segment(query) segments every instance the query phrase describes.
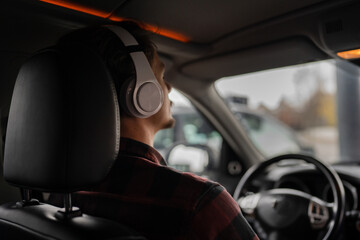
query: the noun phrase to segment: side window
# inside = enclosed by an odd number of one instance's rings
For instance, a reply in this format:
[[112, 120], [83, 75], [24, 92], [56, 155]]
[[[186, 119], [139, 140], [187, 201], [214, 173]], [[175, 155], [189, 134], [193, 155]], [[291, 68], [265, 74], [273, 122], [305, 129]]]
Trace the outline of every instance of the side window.
[[205, 176], [213, 169], [217, 168], [219, 165], [222, 142], [222, 137], [212, 126], [192, 105], [185, 97], [175, 90], [170, 93], [170, 97], [173, 102], [172, 112], [173, 116], [176, 121], [174, 128], [161, 130], [156, 134], [154, 144], [155, 148], [163, 155], [169, 166], [181, 171], [192, 172], [198, 175]]

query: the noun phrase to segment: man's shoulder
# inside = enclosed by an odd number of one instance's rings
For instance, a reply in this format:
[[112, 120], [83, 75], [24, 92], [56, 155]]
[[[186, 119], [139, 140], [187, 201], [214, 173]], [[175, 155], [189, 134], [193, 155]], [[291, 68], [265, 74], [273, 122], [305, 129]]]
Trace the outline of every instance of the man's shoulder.
[[219, 184], [204, 177], [188, 172], [182, 172], [176, 169], [166, 165], [162, 165], [153, 161], [149, 160], [149, 158], [141, 156], [127, 155], [123, 155], [121, 160], [116, 163], [118, 164], [117, 168], [127, 168], [129, 165], [135, 175], [141, 174], [141, 175], [145, 172], [151, 172], [151, 175], [154, 179], [156, 184], [166, 185], [173, 188], [178, 187], [182, 187], [186, 188], [195, 192], [202, 192], [215, 186], [220, 186]]
[[[150, 199], [156, 199], [156, 202], [160, 204], [171, 204], [189, 210], [194, 210], [203, 197], [217, 187], [223, 189], [219, 184], [208, 179], [188, 172], [181, 172], [171, 167], [167, 166], [161, 165], [141, 156], [136, 156], [125, 156], [117, 162], [115, 168], [113, 168], [110, 179], [120, 179], [131, 174], [130, 181], [125, 179], [121, 182], [127, 182], [126, 194], [139, 194]], [[118, 184], [110, 180], [107, 182], [118, 189]]]
[[184, 184], [188, 185], [189, 186], [193, 186], [190, 188], [197, 192], [201, 192], [203, 194], [207, 192], [216, 187], [223, 187], [218, 183], [213, 181], [205, 177], [199, 176], [193, 173], [187, 172], [182, 172], [180, 173], [183, 179]]
[[172, 198], [180, 200], [181, 198], [185, 202], [189, 204], [192, 209], [195, 209], [197, 205], [201, 200], [203, 198], [208, 195], [216, 189], [223, 191], [224, 189], [221, 185], [206, 178], [196, 175], [192, 173], [184, 172], [180, 172], [177, 170], [170, 167], [165, 166], [161, 166], [158, 173], [161, 177], [163, 185], [163, 189], [167, 188], [173, 191]]

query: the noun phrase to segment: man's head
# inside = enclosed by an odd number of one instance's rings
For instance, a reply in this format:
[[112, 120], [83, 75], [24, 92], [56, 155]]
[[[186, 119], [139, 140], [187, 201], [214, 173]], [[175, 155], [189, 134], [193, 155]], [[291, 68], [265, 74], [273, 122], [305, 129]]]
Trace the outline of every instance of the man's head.
[[[95, 51], [101, 56], [108, 68], [114, 80], [119, 97], [124, 83], [130, 80], [135, 80], [136, 74], [133, 62], [128, 52], [128, 50], [118, 36], [113, 32], [105, 27], [99, 26], [78, 30], [65, 36], [60, 40], [59, 44], [78, 43], [86, 47], [91, 50]], [[150, 64], [156, 78], [163, 92], [164, 100], [162, 105], [159, 111], [151, 117], [141, 120], [128, 114], [124, 107], [121, 107], [121, 114], [122, 122], [126, 123], [127, 122], [132, 125], [141, 123], [149, 128], [153, 128], [155, 132], [161, 129], [173, 126], [174, 122], [170, 112], [170, 102], [168, 98], [168, 94], [171, 89], [170, 85], [164, 81], [164, 75], [165, 67], [157, 54], [156, 47], [150, 39], [150, 34], [144, 30], [137, 24], [133, 22], [123, 22], [118, 24], [120, 26], [128, 31], [136, 39]], [[123, 105], [121, 98], [119, 98], [121, 106]]]

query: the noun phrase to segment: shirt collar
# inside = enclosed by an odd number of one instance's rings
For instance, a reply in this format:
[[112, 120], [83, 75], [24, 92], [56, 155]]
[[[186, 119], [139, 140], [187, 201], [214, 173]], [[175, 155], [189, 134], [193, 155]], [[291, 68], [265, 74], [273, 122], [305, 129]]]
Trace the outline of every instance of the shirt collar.
[[166, 162], [158, 151], [152, 147], [146, 144], [132, 139], [126, 138], [121, 138], [120, 140], [120, 144], [119, 153], [124, 153], [130, 155], [132, 155], [145, 158], [157, 164], [166, 166]]

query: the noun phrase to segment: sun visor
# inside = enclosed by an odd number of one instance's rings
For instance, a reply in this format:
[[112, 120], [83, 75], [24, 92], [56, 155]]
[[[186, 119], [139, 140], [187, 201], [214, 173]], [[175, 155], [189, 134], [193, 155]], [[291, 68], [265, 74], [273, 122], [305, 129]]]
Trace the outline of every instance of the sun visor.
[[328, 56], [317, 48], [311, 41], [306, 38], [300, 37], [275, 42], [268, 44], [241, 50], [225, 54], [210, 57], [192, 62], [184, 65], [181, 69], [182, 73], [194, 77], [202, 79], [218, 79], [222, 77], [237, 75], [252, 72], [269, 69], [303, 63], [328, 58]]

